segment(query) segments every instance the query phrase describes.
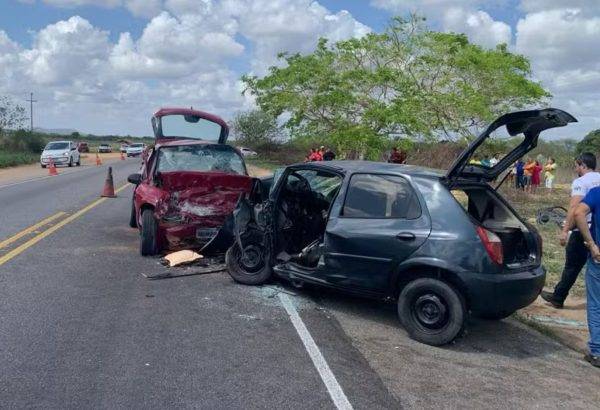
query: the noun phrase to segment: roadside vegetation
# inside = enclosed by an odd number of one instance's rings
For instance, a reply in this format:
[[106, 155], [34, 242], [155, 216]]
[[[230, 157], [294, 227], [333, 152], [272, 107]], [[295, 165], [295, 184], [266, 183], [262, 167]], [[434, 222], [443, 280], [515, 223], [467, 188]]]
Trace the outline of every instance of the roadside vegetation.
[[0, 96], [0, 168], [4, 168], [38, 162], [43, 149], [50, 140], [71, 140], [77, 142], [86, 141], [92, 153], [97, 151], [98, 145], [105, 143], [110, 144], [114, 152], [118, 152], [121, 142], [126, 141], [144, 142], [149, 145], [154, 143], [154, 139], [150, 137], [139, 138], [130, 136], [107, 136], [85, 135], [75, 132], [69, 135], [50, 134], [22, 129], [28, 119], [24, 108], [5, 96]]

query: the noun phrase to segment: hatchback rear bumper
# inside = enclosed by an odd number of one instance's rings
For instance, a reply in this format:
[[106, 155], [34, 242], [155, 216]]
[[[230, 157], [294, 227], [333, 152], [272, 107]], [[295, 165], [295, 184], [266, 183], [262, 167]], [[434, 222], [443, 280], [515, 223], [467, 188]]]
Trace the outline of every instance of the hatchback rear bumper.
[[533, 302], [539, 295], [545, 283], [546, 272], [544, 266], [540, 266], [529, 270], [517, 273], [495, 274], [479, 274], [471, 273], [467, 278], [463, 278], [469, 293], [470, 308], [474, 314], [492, 315], [512, 312], [527, 306]]

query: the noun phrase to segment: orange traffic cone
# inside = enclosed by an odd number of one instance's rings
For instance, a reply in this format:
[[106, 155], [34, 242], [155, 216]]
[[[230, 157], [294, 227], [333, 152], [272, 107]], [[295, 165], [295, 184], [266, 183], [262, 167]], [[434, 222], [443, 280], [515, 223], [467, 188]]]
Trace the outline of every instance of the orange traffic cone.
[[101, 197], [107, 197], [112, 198], [116, 197], [114, 190], [114, 186], [112, 172], [112, 167], [108, 167], [108, 171], [107, 176]]
[[125, 157], [122, 151], [120, 154], [120, 158], [121, 160], [125, 160]]
[[96, 165], [98, 166], [102, 165], [102, 162], [97, 152], [96, 155]]
[[56, 167], [52, 158], [50, 158], [48, 168], [48, 173], [50, 176], [54, 176], [58, 175], [58, 173]]

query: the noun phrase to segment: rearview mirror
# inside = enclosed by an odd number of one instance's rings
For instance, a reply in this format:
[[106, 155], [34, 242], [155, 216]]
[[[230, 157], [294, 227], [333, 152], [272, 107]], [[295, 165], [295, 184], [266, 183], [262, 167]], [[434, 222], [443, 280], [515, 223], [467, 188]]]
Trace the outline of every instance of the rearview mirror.
[[135, 174], [130, 174], [127, 179], [129, 183], [136, 184], [134, 185], [139, 185], [141, 182], [141, 174], [137, 173], [133, 173]]

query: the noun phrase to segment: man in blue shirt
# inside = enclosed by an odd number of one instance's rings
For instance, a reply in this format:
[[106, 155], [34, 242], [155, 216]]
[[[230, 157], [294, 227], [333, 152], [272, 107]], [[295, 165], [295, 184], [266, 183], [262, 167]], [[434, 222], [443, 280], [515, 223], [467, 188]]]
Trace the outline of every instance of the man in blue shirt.
[[524, 189], [524, 165], [525, 165], [522, 159], [519, 159], [515, 165], [516, 173], [516, 188], [519, 189]]
[[[600, 186], [590, 190], [576, 208], [574, 216], [575, 222], [590, 253], [587, 263], [586, 278], [587, 315], [590, 338], [589, 345], [590, 353], [585, 356], [586, 360], [596, 367], [600, 367], [600, 250], [598, 247], [598, 241], [600, 241]], [[592, 213], [591, 226], [588, 226], [587, 214]]]

